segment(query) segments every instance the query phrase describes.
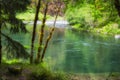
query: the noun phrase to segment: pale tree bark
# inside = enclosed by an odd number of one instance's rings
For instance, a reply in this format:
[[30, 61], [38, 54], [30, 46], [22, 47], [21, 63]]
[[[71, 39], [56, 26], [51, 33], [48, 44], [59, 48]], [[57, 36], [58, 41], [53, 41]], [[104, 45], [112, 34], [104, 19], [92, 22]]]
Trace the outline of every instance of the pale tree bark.
[[45, 44], [42, 54], [41, 58], [41, 62], [42, 62], [47, 48], [49, 42], [52, 36], [55, 29], [55, 25], [57, 20], [57, 18], [59, 14], [61, 7], [61, 3], [59, 3], [60, 5], [58, 5], [58, 8], [56, 14], [55, 20], [53, 26], [53, 27], [50, 32]]

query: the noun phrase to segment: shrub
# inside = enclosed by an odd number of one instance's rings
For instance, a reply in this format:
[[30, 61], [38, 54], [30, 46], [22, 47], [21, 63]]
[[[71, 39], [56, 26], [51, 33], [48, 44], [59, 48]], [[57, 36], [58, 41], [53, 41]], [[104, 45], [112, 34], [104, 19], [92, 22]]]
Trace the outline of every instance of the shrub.
[[40, 65], [35, 65], [28, 67], [31, 71], [31, 72], [28, 77], [28, 80], [67, 80], [67, 79], [64, 74], [60, 73], [56, 73], [52, 72], [49, 70], [48, 71], [45, 67], [44, 68], [45, 64], [38, 64]]
[[101, 17], [100, 12], [97, 10], [96, 10], [94, 6], [90, 4], [87, 4], [81, 7], [75, 8], [76, 9], [72, 8], [68, 9], [66, 13], [66, 17], [69, 22], [71, 25], [75, 25], [76, 28], [76, 26], [80, 28], [85, 28], [94, 27], [94, 24], [96, 20], [97, 22], [96, 18], [99, 17]]

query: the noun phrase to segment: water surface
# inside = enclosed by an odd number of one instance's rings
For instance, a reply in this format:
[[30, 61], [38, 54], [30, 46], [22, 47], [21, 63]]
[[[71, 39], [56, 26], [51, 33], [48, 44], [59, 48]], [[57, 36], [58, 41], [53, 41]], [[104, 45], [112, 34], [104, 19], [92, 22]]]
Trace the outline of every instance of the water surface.
[[115, 40], [114, 37], [110, 36], [103, 36], [95, 35], [87, 33], [77, 32], [73, 32], [69, 30], [63, 30], [59, 29], [55, 32], [54, 36], [49, 45], [49, 47], [47, 51], [46, 58], [49, 57], [48, 61], [50, 65], [54, 65], [51, 67], [55, 70], [62, 70], [66, 72], [79, 73], [98, 73], [115, 72], [120, 72], [120, 40]]
[[[98, 73], [115, 72], [120, 72], [120, 40], [115, 40], [113, 36], [102, 36], [95, 34], [86, 33], [82, 32], [74, 32], [67, 28], [58, 28], [60, 27], [56, 28], [53, 36], [50, 42], [46, 52], [44, 61], [46, 61], [50, 68], [51, 69], [56, 71], [60, 71], [74, 73]], [[28, 53], [29, 51], [30, 53], [31, 35], [32, 37], [31, 33], [23, 34], [24, 33], [21, 33], [17, 34], [11, 35], [12, 38], [20, 42], [25, 46], [27, 46]], [[46, 32], [45, 36], [47, 36], [49, 33], [49, 29], [47, 29]], [[36, 43], [35, 46], [35, 50], [37, 50], [38, 43]], [[37, 35], [36, 42], [38, 42], [38, 39], [39, 35]], [[46, 40], [44, 37], [44, 41]]]

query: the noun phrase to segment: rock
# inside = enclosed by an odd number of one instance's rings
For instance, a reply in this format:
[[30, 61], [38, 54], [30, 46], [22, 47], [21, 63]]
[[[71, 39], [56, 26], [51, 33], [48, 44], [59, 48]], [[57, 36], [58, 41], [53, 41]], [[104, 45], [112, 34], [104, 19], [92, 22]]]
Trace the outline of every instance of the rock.
[[116, 38], [114, 39], [120, 39], [120, 34], [118, 35], [113, 36]]
[[14, 66], [15, 67], [8, 67], [8, 72], [15, 75], [21, 74], [22, 70], [22, 67], [18, 67]]

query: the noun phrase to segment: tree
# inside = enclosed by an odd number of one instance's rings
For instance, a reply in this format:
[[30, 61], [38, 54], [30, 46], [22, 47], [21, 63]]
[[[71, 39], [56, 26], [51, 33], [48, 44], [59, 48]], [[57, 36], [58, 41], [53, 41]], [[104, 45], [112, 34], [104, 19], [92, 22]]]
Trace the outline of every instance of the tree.
[[41, 60], [40, 61], [42, 62], [44, 58], [45, 53], [47, 49], [48, 45], [49, 42], [52, 37], [53, 33], [55, 29], [55, 26], [57, 19], [58, 16], [61, 8], [62, 3], [60, 1], [59, 5], [55, 4], [57, 5], [57, 9], [55, 18], [53, 26], [53, 28], [51, 29], [46, 41], [45, 45], [43, 49], [43, 51], [41, 55]]
[[16, 14], [17, 12], [21, 12], [26, 10], [28, 5], [30, 4], [30, 0], [0, 0], [0, 64], [2, 60], [2, 47], [1, 40], [1, 36], [3, 36], [7, 39], [5, 40], [9, 40], [13, 41], [14, 44], [17, 43], [18, 46], [21, 46], [21, 44], [17, 42], [15, 42], [15, 41], [10, 38], [9, 39], [7, 35], [6, 37], [4, 33], [2, 33], [2, 27], [4, 27], [3, 24], [5, 25], [6, 23], [11, 25], [7, 27], [11, 28], [8, 30], [13, 33], [16, 33], [22, 31], [23, 32], [27, 32], [26, 27], [25, 29], [25, 24], [22, 22], [23, 21], [16, 18]]
[[39, 11], [41, 3], [41, 0], [38, 0], [38, 4], [36, 8], [36, 12], [34, 21], [33, 30], [31, 43], [31, 52], [30, 59], [30, 63], [33, 63], [33, 56], [34, 52], [33, 54], [34, 48], [34, 44], [36, 33], [37, 20], [38, 20]]
[[46, 2], [44, 14], [44, 16], [41, 27], [40, 34], [39, 44], [37, 56], [36, 60], [36, 64], [37, 62], [38, 64], [41, 57], [40, 54], [41, 56], [42, 47], [44, 34], [44, 30], [46, 19], [48, 8], [48, 2]]
[[0, 63], [1, 65], [2, 55], [2, 49], [1, 38], [1, 31], [2, 23], [0, 21]]
[[23, 24], [22, 20], [16, 18], [16, 14], [17, 12], [21, 12], [26, 10], [28, 5], [30, 4], [30, 0], [16, 0], [18, 1], [14, 0], [0, 0], [0, 7], [1, 7], [0, 11], [1, 15], [1, 19], [2, 23], [7, 23], [11, 24], [11, 30], [10, 28], [11, 32], [17, 32], [21, 31], [26, 32], [25, 25], [26, 24]]

